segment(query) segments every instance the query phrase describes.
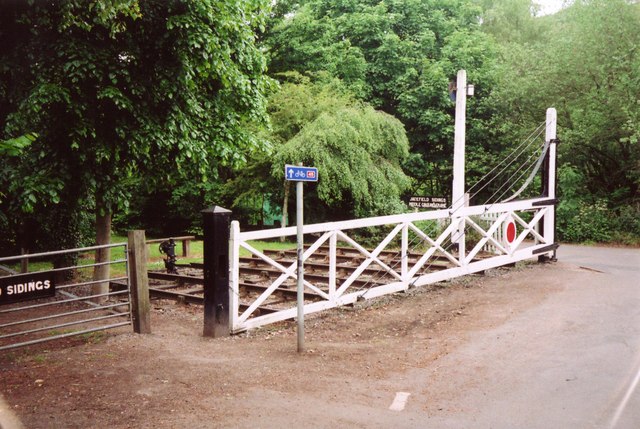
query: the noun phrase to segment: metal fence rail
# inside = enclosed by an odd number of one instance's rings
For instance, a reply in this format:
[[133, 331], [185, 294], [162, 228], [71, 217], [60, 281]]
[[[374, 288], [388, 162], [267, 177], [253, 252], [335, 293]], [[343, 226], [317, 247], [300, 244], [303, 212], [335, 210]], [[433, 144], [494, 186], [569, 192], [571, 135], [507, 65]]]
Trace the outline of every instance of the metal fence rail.
[[[0, 277], [2, 284], [0, 291], [0, 351], [115, 328], [132, 324], [131, 289], [121, 290], [109, 290], [108, 284], [113, 281], [129, 283], [128, 243], [111, 244], [0, 258], [0, 264], [4, 266], [3, 272], [10, 272], [9, 276]], [[93, 280], [94, 267], [109, 266], [110, 275], [108, 279]], [[19, 269], [21, 260], [29, 258], [31, 269], [39, 266], [39, 270], [28, 273], [17, 273], [13, 266]], [[113, 256], [109, 261], [96, 263], [96, 253], [109, 248]], [[54, 290], [47, 296], [37, 295], [46, 288], [42, 285], [47, 285]], [[53, 259], [72, 262], [62, 262], [53, 267]]]

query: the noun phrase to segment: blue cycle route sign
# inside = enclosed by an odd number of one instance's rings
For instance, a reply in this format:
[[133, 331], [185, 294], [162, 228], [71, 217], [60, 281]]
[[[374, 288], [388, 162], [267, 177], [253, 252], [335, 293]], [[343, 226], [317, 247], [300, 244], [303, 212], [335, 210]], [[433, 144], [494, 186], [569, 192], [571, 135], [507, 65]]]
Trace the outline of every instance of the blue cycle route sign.
[[285, 179], [291, 181], [297, 181], [318, 182], [318, 169], [313, 167], [306, 167], [289, 165], [285, 165]]

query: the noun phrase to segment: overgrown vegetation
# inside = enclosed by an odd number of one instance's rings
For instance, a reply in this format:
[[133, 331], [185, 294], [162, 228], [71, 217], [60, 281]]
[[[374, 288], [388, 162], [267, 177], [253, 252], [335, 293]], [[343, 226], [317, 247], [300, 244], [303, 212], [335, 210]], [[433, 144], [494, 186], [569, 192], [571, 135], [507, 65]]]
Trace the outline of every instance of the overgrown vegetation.
[[59, 2], [4, 2], [0, 4], [0, 223], [0, 244], [3, 253], [77, 246], [103, 240], [113, 217], [113, 229], [143, 228], [158, 236], [199, 232], [201, 210], [213, 204], [231, 208], [242, 223], [264, 225], [280, 222], [294, 199], [283, 178], [283, 164], [303, 162], [320, 168], [321, 182], [307, 187], [309, 222], [400, 212], [406, 209], [401, 201], [408, 195], [450, 195], [454, 110], [448, 88], [457, 70], [465, 68], [477, 94], [467, 102], [467, 186], [471, 186], [541, 121], [548, 106], [559, 112], [559, 182], [558, 231], [561, 241], [640, 243], [640, 108], [639, 3], [629, 0], [576, 0], [554, 16], [539, 16], [531, 0], [299, 0], [220, 2], [205, 0], [129, 0], [117, 2], [66, 0]]
[[[559, 138], [559, 194], [561, 201], [558, 211], [558, 229], [561, 240], [576, 241], [639, 243], [640, 239], [637, 220], [640, 216], [640, 148], [638, 141], [640, 134], [640, 81], [638, 73], [640, 69], [640, 34], [637, 29], [640, 18], [640, 5], [636, 2], [621, 0], [577, 0], [569, 7], [554, 16], [518, 20], [519, 24], [515, 29], [508, 24], [519, 11], [521, 19], [528, 1], [489, 1], [497, 18], [490, 27], [501, 47], [501, 81], [494, 93], [494, 101], [503, 111], [495, 118], [514, 129], [525, 128], [537, 122], [544, 107], [553, 106], [558, 110]], [[514, 3], [521, 5], [514, 10]]]

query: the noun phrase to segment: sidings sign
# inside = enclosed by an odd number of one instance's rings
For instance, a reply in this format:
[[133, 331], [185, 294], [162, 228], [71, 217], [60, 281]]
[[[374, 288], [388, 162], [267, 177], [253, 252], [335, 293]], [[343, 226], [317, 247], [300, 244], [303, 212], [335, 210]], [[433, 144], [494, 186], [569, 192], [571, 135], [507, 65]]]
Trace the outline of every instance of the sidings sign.
[[34, 273], [21, 274], [4, 277], [0, 277], [0, 305], [13, 303], [30, 300], [55, 296], [55, 286], [52, 272], [38, 272]]

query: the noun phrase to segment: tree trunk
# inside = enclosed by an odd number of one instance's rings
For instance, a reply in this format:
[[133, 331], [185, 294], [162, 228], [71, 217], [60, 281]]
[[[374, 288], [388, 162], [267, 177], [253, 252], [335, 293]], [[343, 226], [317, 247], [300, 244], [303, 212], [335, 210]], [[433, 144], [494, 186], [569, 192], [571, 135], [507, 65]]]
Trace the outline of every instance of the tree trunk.
[[[282, 216], [281, 227], [283, 228], [287, 227], [288, 215], [288, 202], [289, 198], [290, 182], [286, 180], [284, 182], [284, 199], [283, 203]], [[280, 239], [281, 243], [285, 241], [285, 237], [283, 235]]]
[[[19, 224], [18, 242], [20, 243], [20, 250], [22, 255], [29, 253], [29, 245], [30, 241], [28, 233], [31, 230], [25, 225], [26, 221], [22, 220]], [[29, 269], [29, 262], [28, 258], [23, 258], [25, 259], [21, 259], [21, 273], [27, 273]]]
[[[96, 218], [96, 244], [101, 245], [110, 244], [111, 226], [111, 212], [105, 206], [103, 202], [98, 199]], [[92, 289], [92, 295], [105, 294], [109, 292], [110, 265], [100, 265], [94, 267], [93, 277], [94, 281], [101, 280], [107, 280], [107, 281], [95, 284]], [[95, 259], [96, 264], [101, 263], [109, 262], [111, 258], [111, 253], [110, 248], [96, 250]], [[98, 303], [106, 301], [107, 297], [100, 297], [95, 299]]]

